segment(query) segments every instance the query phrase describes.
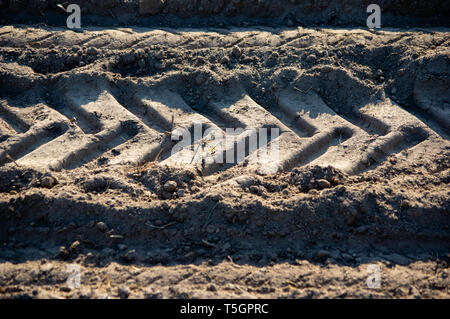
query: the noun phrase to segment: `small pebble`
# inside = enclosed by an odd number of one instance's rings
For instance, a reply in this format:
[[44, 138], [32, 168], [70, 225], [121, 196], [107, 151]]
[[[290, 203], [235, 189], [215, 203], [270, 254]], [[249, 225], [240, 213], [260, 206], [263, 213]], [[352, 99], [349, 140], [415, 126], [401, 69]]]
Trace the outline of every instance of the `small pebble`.
[[103, 222], [98, 222], [96, 226], [98, 230], [103, 231], [103, 232], [107, 230], [108, 229], [107, 225]]
[[213, 292], [217, 291], [217, 288], [215, 286], [211, 284], [211, 285], [207, 287], [207, 290]]
[[229, 64], [230, 60], [228, 57], [223, 57], [220, 62], [223, 64]]
[[177, 191], [177, 196], [179, 197], [183, 197], [185, 194], [185, 190], [183, 189], [181, 189]]
[[330, 182], [326, 181], [328, 180], [323, 179], [319, 179], [318, 181], [317, 179], [317, 185], [321, 188], [330, 188], [331, 186]]
[[169, 181], [164, 184], [164, 190], [167, 192], [173, 193], [177, 188], [177, 183], [174, 181]]
[[41, 185], [46, 188], [50, 189], [54, 186], [56, 185], [56, 179], [54, 177], [50, 176], [46, 176], [41, 179]]
[[87, 50], [87, 54], [90, 55], [96, 55], [98, 54], [98, 50], [94, 47], [89, 47]]
[[213, 194], [209, 196], [211, 200], [215, 201], [216, 202], [223, 200], [223, 196], [220, 194]]
[[163, 0], [139, 0], [139, 13], [142, 15], [154, 15], [160, 13], [163, 9], [165, 5], [165, 1]]
[[126, 287], [119, 287], [118, 290], [118, 294], [121, 299], [127, 299], [129, 297], [130, 293], [129, 289]]
[[237, 58], [241, 56], [242, 55], [242, 51], [238, 46], [234, 46], [232, 50], [232, 55]]

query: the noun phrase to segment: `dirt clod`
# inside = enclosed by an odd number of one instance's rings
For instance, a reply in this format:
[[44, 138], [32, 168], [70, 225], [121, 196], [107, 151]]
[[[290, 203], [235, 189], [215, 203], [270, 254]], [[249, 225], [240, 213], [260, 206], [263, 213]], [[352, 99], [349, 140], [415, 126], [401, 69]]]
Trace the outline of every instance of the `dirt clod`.
[[240, 47], [238, 46], [234, 46], [232, 49], [232, 53], [233, 57], [238, 58], [242, 55], [242, 51]]
[[165, 0], [139, 0], [139, 10], [141, 15], [148, 15], [146, 14], [154, 15], [159, 13], [164, 8]]
[[101, 221], [96, 224], [97, 229], [103, 232], [107, 231], [108, 230], [108, 226], [103, 222]]
[[128, 298], [130, 295], [130, 291], [128, 287], [124, 286], [123, 287], [119, 287], [117, 291], [118, 294], [121, 299], [128, 299]]
[[56, 185], [57, 183], [56, 179], [54, 177], [50, 176], [44, 176], [41, 180], [40, 182], [43, 188], [44, 187], [50, 189]]
[[176, 191], [177, 187], [177, 183], [174, 181], [169, 181], [164, 184], [164, 189], [167, 193], [168, 192], [172, 193]]
[[318, 187], [322, 189], [326, 188], [330, 188], [331, 186], [330, 182], [324, 179], [321, 179], [317, 180], [317, 183]]

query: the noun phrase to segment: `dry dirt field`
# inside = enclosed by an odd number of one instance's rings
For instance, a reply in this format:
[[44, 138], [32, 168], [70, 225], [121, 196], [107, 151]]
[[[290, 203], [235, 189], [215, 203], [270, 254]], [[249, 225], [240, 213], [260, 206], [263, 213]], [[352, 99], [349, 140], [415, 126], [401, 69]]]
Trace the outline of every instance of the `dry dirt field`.
[[[211, 1], [198, 12], [198, 5], [180, 14], [181, 1], [166, 1], [150, 22], [133, 14], [138, 1], [126, 1], [121, 15], [120, 1], [105, 1], [107, 8], [86, 7], [86, 21], [100, 21], [75, 31], [58, 24], [61, 18], [52, 1], [40, 1], [42, 15], [35, 16], [10, 0], [0, 2], [0, 198], [0, 298], [450, 298], [450, 29], [440, 25], [440, 17], [414, 27], [433, 12], [416, 17], [413, 9], [406, 18], [396, 7], [389, 7], [386, 20], [392, 25], [374, 31], [350, 22], [357, 1], [342, 1], [352, 10], [335, 11], [313, 11], [307, 18], [274, 8], [274, 19], [267, 18], [263, 0], [257, 9], [243, 6], [250, 1]], [[174, 154], [174, 132], [184, 129], [195, 131], [194, 123], [201, 123], [202, 132], [208, 130], [277, 128], [280, 134], [246, 152], [244, 161], [218, 165], [213, 159], [237, 147], [235, 143], [218, 143], [206, 134]], [[69, 288], [67, 267], [74, 264], [81, 266], [81, 288]], [[374, 264], [380, 267], [381, 288], [369, 288], [367, 282]], [[264, 154], [274, 142], [280, 148], [277, 162]], [[302, 13], [308, 1], [286, 1]], [[246, 13], [248, 20], [235, 15], [233, 10]], [[248, 145], [246, 131], [237, 137]], [[45, 16], [47, 23], [33, 23]], [[100, 12], [110, 12], [95, 20]]]

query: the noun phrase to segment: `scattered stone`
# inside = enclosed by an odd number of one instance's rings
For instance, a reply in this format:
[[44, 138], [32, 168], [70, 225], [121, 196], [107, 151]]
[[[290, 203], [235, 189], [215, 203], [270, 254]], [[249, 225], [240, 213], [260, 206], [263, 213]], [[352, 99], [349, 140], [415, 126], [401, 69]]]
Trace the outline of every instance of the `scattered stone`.
[[167, 192], [173, 193], [177, 188], [178, 185], [177, 184], [175, 181], [169, 181], [164, 184], [164, 190]]
[[144, 293], [144, 298], [147, 299], [162, 299], [163, 297], [162, 293], [158, 292], [157, 293], [151, 292], [148, 292]]
[[313, 54], [311, 54], [307, 56], [306, 61], [309, 64], [313, 64], [316, 60], [316, 56]]
[[177, 196], [179, 197], [183, 197], [185, 194], [185, 190], [183, 189], [181, 189], [177, 191]]
[[56, 185], [57, 184], [57, 180], [54, 177], [50, 176], [44, 176], [41, 180], [40, 182], [43, 187], [50, 189]]
[[129, 297], [130, 293], [129, 289], [128, 288], [128, 287], [123, 286], [125, 287], [119, 287], [118, 290], [118, 294], [121, 299], [127, 299]]
[[330, 188], [331, 186], [330, 182], [324, 179], [321, 179], [317, 180], [317, 183], [318, 187], [323, 189], [326, 188]]
[[96, 226], [98, 230], [102, 231], [103, 232], [107, 231], [108, 227], [107, 226], [104, 222], [100, 221], [101, 222], [98, 222]]
[[243, 175], [243, 176], [238, 177], [234, 180], [243, 188], [245, 188], [250, 186], [254, 183], [254, 179], [251, 177], [247, 175]]
[[178, 299], [189, 299], [191, 298], [189, 294], [185, 292], [183, 292], [179, 294], [177, 296]]
[[76, 241], [74, 242], [70, 245], [69, 250], [72, 252], [77, 251], [79, 249], [80, 243], [79, 241]]
[[71, 290], [71, 288], [67, 286], [61, 286], [59, 290], [63, 292], [70, 292]]
[[232, 54], [235, 58], [239, 58], [242, 54], [242, 50], [239, 48], [241, 47], [235, 46], [232, 49]]
[[208, 196], [212, 201], [217, 202], [223, 200], [223, 196], [220, 194], [213, 194]]
[[207, 287], [207, 291], [209, 291], [213, 292], [217, 291], [217, 287], [216, 289], [215, 285], [212, 284]]
[[261, 192], [261, 191], [259, 187], [255, 185], [253, 185], [249, 187], [250, 192], [254, 194], [260, 194]]
[[89, 47], [87, 50], [87, 54], [90, 55], [96, 55], [98, 54], [98, 50], [94, 47]]
[[155, 15], [161, 12], [164, 7], [165, 3], [165, 0], [139, 0], [139, 11], [141, 15], [145, 15], [149, 14], [151, 15]]
[[229, 64], [230, 63], [230, 59], [229, 58], [225, 56], [225, 57], [222, 58], [220, 62], [222, 63], [220, 64]]
[[85, 263], [90, 264], [91, 264], [95, 263], [96, 259], [96, 256], [91, 252], [90, 252], [86, 254], [85, 259], [84, 258]]

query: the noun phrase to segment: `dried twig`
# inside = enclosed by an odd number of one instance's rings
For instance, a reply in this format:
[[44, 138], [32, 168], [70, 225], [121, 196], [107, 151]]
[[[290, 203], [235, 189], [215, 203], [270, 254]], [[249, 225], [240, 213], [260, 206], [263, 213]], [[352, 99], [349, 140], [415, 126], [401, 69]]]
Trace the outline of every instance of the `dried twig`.
[[176, 222], [172, 222], [162, 226], [158, 226], [154, 225], [149, 222], [146, 222], [146, 225], [152, 228], [161, 230], [173, 225], [177, 223]]
[[6, 154], [6, 157], [18, 167], [20, 167], [20, 165], [8, 154]]
[[201, 144], [202, 143], [199, 143], [196, 149], [196, 150], [193, 155], [192, 159], [191, 159], [190, 163], [191, 165], [197, 153], [199, 148], [200, 148]]
[[312, 88], [311, 86], [308, 90], [304, 91], [294, 86], [293, 89], [294, 89], [304, 94], [307, 94]]
[[220, 201], [217, 201], [216, 203], [209, 212], [207, 220], [204, 225], [203, 228], [205, 228], [209, 223], [211, 219], [213, 211], [215, 210], [218, 205], [219, 205]]

